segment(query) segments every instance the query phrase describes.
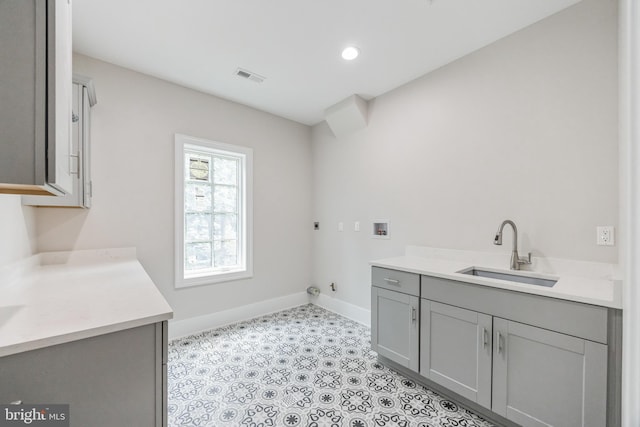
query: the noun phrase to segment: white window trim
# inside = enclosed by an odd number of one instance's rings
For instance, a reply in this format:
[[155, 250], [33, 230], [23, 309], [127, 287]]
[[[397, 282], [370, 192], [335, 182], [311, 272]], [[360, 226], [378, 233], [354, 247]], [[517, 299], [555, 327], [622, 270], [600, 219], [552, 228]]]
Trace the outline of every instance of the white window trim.
[[[175, 134], [175, 166], [174, 170], [175, 188], [175, 219], [174, 223], [175, 239], [175, 288], [183, 288], [239, 280], [253, 277], [253, 152], [251, 148], [212, 141], [180, 134]], [[239, 240], [240, 244], [244, 245], [243, 252], [245, 256], [245, 268], [241, 270], [233, 270], [226, 272], [205, 273], [201, 275], [185, 278], [184, 273], [184, 178], [185, 174], [184, 167], [185, 162], [184, 149], [190, 145], [207, 149], [220, 150], [244, 155], [243, 179], [245, 189], [241, 203], [245, 214], [241, 225], [242, 234]]]

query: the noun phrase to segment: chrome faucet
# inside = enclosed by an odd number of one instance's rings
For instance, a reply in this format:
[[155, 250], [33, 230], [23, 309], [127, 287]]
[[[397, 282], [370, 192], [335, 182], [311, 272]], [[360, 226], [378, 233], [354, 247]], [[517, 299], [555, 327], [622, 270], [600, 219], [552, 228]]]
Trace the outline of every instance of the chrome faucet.
[[495, 236], [494, 241], [494, 245], [502, 245], [502, 234], [504, 226], [508, 224], [512, 227], [514, 235], [513, 238], [513, 243], [510, 264], [510, 270], [520, 270], [520, 264], [531, 264], [531, 252], [528, 253], [528, 258], [524, 258], [519, 256], [517, 249], [517, 243], [518, 239], [517, 232], [517, 228], [514, 222], [510, 220], [504, 220], [501, 224]]

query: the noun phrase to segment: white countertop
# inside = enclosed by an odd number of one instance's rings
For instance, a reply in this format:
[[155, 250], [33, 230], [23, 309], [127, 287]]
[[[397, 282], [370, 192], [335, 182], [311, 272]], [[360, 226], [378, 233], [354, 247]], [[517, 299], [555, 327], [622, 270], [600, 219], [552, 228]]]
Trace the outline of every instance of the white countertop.
[[136, 249], [107, 249], [103, 250], [45, 253], [36, 255], [10, 268], [0, 270], [0, 357], [13, 354], [167, 320], [173, 317], [173, 311], [134, 255]]
[[556, 259], [533, 258], [533, 263], [529, 270], [519, 272], [533, 277], [550, 278], [558, 281], [552, 288], [462, 274], [457, 272], [470, 267], [476, 267], [502, 271], [511, 274], [520, 274], [509, 270], [509, 253], [506, 256], [465, 251], [443, 250], [432, 248], [407, 247], [407, 255], [371, 261], [372, 266], [381, 267], [448, 279], [485, 286], [579, 302], [618, 309], [622, 309], [622, 284], [620, 280], [615, 279], [615, 265]]

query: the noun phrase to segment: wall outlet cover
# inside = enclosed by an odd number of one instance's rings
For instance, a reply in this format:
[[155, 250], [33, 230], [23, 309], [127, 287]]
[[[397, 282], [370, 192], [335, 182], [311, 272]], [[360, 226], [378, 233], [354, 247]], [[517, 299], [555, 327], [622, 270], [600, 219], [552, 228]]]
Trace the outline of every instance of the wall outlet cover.
[[597, 245], [608, 246], [614, 246], [615, 242], [615, 230], [614, 226], [596, 226], [597, 236]]

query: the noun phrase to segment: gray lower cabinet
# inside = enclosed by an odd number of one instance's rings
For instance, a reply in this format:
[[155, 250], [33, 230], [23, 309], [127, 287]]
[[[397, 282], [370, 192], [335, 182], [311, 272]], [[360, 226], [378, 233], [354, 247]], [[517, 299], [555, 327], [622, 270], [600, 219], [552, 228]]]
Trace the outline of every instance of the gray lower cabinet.
[[18, 400], [31, 404], [70, 404], [70, 427], [90, 426], [95, 427], [129, 426], [148, 427], [166, 427], [166, 321], [152, 324], [8, 356], [0, 358], [0, 402], [10, 402]]
[[373, 274], [372, 301], [372, 327], [371, 331], [372, 347], [377, 353], [407, 368], [418, 371], [419, 367], [419, 298], [417, 294], [419, 290], [419, 276], [412, 274], [383, 269], [376, 269]]
[[544, 427], [549, 426], [576, 427], [605, 426], [607, 410], [607, 346], [587, 340], [437, 302], [421, 299], [421, 312], [420, 375], [524, 427]]
[[372, 348], [379, 354], [405, 367], [417, 371], [419, 366], [418, 351], [418, 309], [419, 301], [418, 297], [376, 287], [372, 288], [374, 308], [372, 310], [377, 321], [372, 326]]
[[491, 408], [492, 342], [492, 316], [440, 303], [421, 299], [421, 321], [420, 374], [425, 377], [455, 392], [464, 397], [489, 409]]
[[499, 318], [494, 318], [493, 395], [492, 411], [525, 427], [561, 426], [566, 427], [601, 427], [607, 425], [607, 346], [583, 339]]
[[[621, 341], [621, 312], [613, 309], [435, 277], [376, 267], [372, 268], [372, 346], [382, 359], [417, 380], [424, 379], [427, 384], [437, 389], [441, 386], [459, 396], [461, 401], [499, 424], [529, 427], [616, 427], [620, 425]], [[414, 323], [417, 311], [419, 322]]]

